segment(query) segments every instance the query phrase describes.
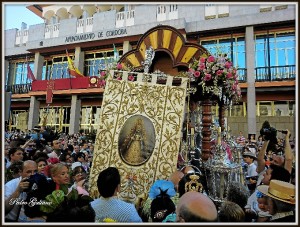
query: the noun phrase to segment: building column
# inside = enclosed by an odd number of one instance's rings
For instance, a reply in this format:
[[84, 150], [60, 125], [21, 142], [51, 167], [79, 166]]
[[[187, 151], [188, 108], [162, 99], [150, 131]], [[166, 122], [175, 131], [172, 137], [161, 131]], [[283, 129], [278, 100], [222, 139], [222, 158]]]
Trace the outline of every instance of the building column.
[[79, 97], [76, 95], [72, 95], [71, 105], [70, 122], [69, 134], [74, 134], [78, 132], [79, 132], [80, 125], [80, 121], [81, 105], [81, 100], [77, 98]]
[[[6, 84], [9, 88], [10, 89], [11, 89], [12, 84], [13, 86], [14, 76], [14, 64], [10, 63], [8, 62], [10, 61], [5, 60], [5, 79], [7, 79]], [[7, 73], [8, 75], [6, 78]], [[12, 90], [10, 90], [8, 90], [10, 91]]]
[[77, 67], [80, 72], [84, 75], [84, 52], [82, 52], [80, 47], [76, 47], [75, 50], [75, 58], [74, 63], [75, 67]]
[[132, 50], [132, 46], [130, 45], [129, 41], [124, 41], [123, 44], [123, 55], [129, 51]]
[[254, 29], [251, 25], [251, 27], [246, 27], [246, 35], [245, 39], [246, 47], [246, 57], [247, 79], [247, 85], [248, 83], [247, 92], [247, 114], [248, 130], [248, 134], [256, 134], [256, 101], [255, 80], [255, 46], [254, 33]]
[[36, 53], [35, 54], [34, 66], [34, 70], [33, 72], [37, 80], [42, 80], [42, 74], [44, 61], [44, 57], [38, 52]]
[[33, 127], [39, 124], [39, 113], [40, 101], [38, 101], [36, 96], [31, 96], [30, 99], [30, 104], [28, 120], [28, 130], [35, 128]]

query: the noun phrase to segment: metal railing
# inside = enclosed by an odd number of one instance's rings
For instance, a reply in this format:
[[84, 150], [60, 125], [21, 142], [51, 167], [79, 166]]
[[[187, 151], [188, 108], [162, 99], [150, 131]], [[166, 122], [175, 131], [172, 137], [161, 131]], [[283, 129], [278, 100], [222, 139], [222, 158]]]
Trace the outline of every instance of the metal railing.
[[280, 66], [262, 67], [258, 67], [254, 70], [256, 70], [256, 76], [255, 80], [256, 82], [271, 81], [278, 81], [295, 80], [296, 72], [296, 70], [295, 65], [288, 65], [286, 66]]
[[238, 77], [238, 81], [241, 82], [246, 82], [247, 80], [247, 69], [245, 68], [238, 68], [237, 71]]
[[31, 82], [30, 84], [22, 84], [10, 85], [6, 85], [5, 87], [5, 91], [7, 92], [11, 92], [13, 94], [25, 94], [31, 91], [32, 87], [32, 86]]

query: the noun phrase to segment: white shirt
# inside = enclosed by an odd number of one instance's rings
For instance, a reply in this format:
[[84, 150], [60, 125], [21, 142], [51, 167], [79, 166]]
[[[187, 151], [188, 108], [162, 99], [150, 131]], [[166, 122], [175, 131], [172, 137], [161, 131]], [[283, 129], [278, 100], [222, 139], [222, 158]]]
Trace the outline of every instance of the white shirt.
[[[5, 184], [5, 200], [9, 198], [16, 190], [22, 178], [23, 177], [21, 177], [13, 179]], [[11, 220], [16, 220], [17, 217], [19, 212], [20, 206], [21, 205], [14, 205], [14, 206], [10, 212], [4, 217]], [[24, 202], [26, 198], [27, 194], [25, 192], [21, 192], [18, 198], [19, 199], [12, 199], [11, 202], [16, 202], [16, 201], [20, 202]], [[24, 212], [23, 205], [20, 213], [20, 217]], [[23, 208], [23, 212], [22, 210]]]
[[251, 177], [256, 176], [259, 174], [256, 172], [257, 166], [253, 163], [252, 163], [248, 166], [247, 175], [247, 176]]

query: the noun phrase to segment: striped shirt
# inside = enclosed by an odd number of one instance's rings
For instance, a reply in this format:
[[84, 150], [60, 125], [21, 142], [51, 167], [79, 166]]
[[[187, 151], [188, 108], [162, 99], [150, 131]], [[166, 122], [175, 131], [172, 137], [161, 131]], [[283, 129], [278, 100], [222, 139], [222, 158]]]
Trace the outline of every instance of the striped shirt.
[[96, 214], [96, 222], [104, 222], [104, 219], [111, 219], [117, 222], [142, 222], [142, 220], [138, 214], [136, 209], [134, 205], [130, 203], [125, 202], [121, 200], [116, 197], [111, 197], [107, 198], [100, 197], [100, 198], [95, 200], [91, 202], [91, 206], [94, 210]]

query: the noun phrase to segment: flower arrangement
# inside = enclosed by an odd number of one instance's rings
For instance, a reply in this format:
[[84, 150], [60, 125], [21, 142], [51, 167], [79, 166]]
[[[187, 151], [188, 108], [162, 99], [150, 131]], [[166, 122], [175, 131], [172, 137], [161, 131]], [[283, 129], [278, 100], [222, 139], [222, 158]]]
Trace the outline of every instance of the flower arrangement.
[[238, 78], [236, 69], [233, 65], [231, 61], [226, 54], [220, 54], [217, 56], [212, 56], [202, 55], [199, 60], [194, 60], [189, 66], [188, 75], [192, 82], [197, 82], [197, 89], [201, 89], [203, 95], [214, 95], [218, 97], [225, 102], [228, 102], [232, 100], [237, 101], [241, 98], [241, 91], [238, 84]]
[[[109, 70], [123, 71], [128, 71], [129, 68], [126, 70], [123, 68], [122, 64], [115, 62], [114, 62], [106, 66], [107, 69], [103, 71], [100, 71], [100, 78], [99, 83], [101, 88], [102, 87], [104, 88], [106, 84], [106, 81], [108, 77], [110, 74]], [[118, 80], [122, 80], [122, 73], [117, 73], [115, 75], [111, 75], [114, 76], [112, 77]], [[129, 74], [128, 76], [128, 80], [130, 81], [134, 81], [135, 79], [134, 75], [133, 74]]]

